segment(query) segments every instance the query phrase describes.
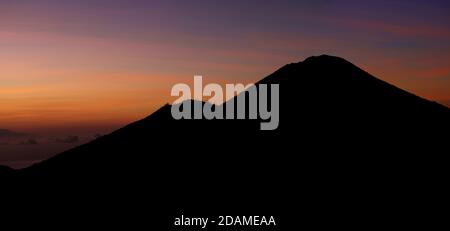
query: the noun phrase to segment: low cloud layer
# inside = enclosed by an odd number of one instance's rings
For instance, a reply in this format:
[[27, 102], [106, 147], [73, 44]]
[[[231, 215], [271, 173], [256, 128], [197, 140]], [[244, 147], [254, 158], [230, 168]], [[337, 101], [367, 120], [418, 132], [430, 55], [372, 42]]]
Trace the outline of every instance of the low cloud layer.
[[22, 133], [21, 133], [13, 131], [6, 129], [1, 129], [0, 127], [0, 138], [12, 138], [25, 136], [28, 134]]
[[37, 140], [33, 138], [29, 138], [29, 139], [19, 142], [19, 145], [37, 145], [38, 143], [38, 141]]
[[80, 141], [79, 136], [78, 136], [71, 135], [66, 137], [61, 138], [57, 138], [54, 140], [58, 143], [76, 143]]

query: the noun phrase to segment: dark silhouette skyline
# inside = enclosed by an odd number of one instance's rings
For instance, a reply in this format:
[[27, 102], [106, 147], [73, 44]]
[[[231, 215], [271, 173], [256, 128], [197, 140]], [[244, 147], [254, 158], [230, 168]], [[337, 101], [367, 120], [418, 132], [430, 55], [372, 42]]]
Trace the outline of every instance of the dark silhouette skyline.
[[[280, 128], [272, 132], [259, 131], [259, 121], [247, 120], [224, 121], [218, 120], [174, 120], [170, 113], [170, 105], [166, 105], [145, 119], [138, 121], [89, 143], [65, 152], [19, 172], [25, 174], [33, 174], [59, 177], [65, 174], [77, 177], [79, 167], [89, 178], [98, 173], [112, 173], [118, 164], [128, 163], [129, 170], [142, 168], [136, 167], [153, 159], [166, 158], [163, 154], [154, 155], [159, 145], [174, 143], [178, 145], [168, 147], [173, 148], [177, 156], [187, 155], [191, 143], [205, 146], [214, 149], [215, 145], [226, 140], [243, 139], [241, 144], [256, 142], [260, 139], [275, 139], [271, 142], [281, 142], [281, 134], [289, 134], [289, 139], [293, 139], [295, 133], [309, 145], [313, 142], [317, 144], [331, 142], [336, 145], [361, 146], [367, 142], [367, 147], [378, 148], [379, 143], [391, 142], [405, 145], [405, 148], [416, 146], [415, 140], [424, 140], [437, 142], [446, 138], [444, 132], [449, 121], [449, 109], [437, 103], [423, 99], [389, 84], [374, 77], [341, 58], [325, 56], [311, 57], [302, 62], [287, 65], [257, 83], [271, 84], [276, 83], [281, 85]], [[230, 148], [230, 155], [234, 155]], [[178, 153], [187, 152], [183, 155]]]
[[[286, 65], [259, 82], [265, 84], [280, 83], [280, 123], [278, 129], [271, 131], [260, 131], [258, 120], [173, 120], [168, 104], [149, 116], [93, 141], [62, 153], [25, 169], [15, 171], [4, 167], [0, 167], [0, 177], [4, 185], [20, 184], [21, 203], [38, 208], [45, 206], [49, 214], [31, 213], [34, 219], [50, 215], [59, 221], [74, 224], [100, 225], [104, 227], [138, 227], [153, 230], [175, 229], [171, 219], [181, 213], [194, 215], [203, 214], [273, 214], [280, 219], [277, 230], [286, 230], [301, 227], [385, 227], [392, 224], [417, 227], [428, 224], [424, 217], [440, 215], [428, 205], [439, 203], [443, 159], [447, 153], [450, 109], [407, 92], [374, 77], [341, 58], [329, 56], [310, 57], [302, 62]], [[207, 230], [224, 230], [217, 227], [212, 227]], [[7, 192], [18, 187], [6, 187]]]

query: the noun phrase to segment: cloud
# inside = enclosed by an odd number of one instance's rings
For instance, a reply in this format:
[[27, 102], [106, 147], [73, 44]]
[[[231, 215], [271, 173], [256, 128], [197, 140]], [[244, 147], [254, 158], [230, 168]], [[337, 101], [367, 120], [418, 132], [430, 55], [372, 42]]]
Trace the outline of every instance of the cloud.
[[58, 143], [76, 143], [80, 141], [78, 140], [80, 140], [78, 136], [71, 136], [73, 135], [62, 138], [56, 138], [56, 140], [54, 140]]
[[19, 137], [26, 136], [26, 134], [12, 131], [7, 129], [0, 129], [0, 137]]
[[410, 23], [402, 23], [393, 21], [383, 20], [357, 19], [344, 17], [340, 19], [328, 19], [332, 22], [337, 23], [341, 27], [348, 27], [356, 29], [370, 33], [386, 33], [398, 36], [410, 38], [428, 38], [433, 39], [450, 38], [450, 31], [447, 27], [435, 25], [421, 24], [412, 22]]
[[38, 143], [36, 139], [30, 138], [24, 141], [20, 141], [22, 142], [18, 143], [18, 145], [37, 145]]

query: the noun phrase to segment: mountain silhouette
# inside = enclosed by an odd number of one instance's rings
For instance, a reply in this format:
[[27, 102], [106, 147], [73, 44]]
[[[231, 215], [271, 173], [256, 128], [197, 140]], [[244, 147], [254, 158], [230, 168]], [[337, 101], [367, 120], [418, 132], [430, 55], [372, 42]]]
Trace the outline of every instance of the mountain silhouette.
[[7, 177], [11, 177], [14, 173], [13, 169], [9, 168], [11, 167], [4, 166], [0, 166], [0, 179], [7, 178]]
[[[15, 171], [9, 179], [22, 182], [30, 187], [59, 188], [57, 198], [67, 198], [66, 194], [75, 194], [89, 201], [102, 201], [106, 204], [105, 194], [123, 199], [113, 203], [127, 207], [129, 202], [141, 208], [191, 208], [191, 212], [202, 206], [234, 205], [238, 208], [256, 208], [286, 205], [300, 205], [309, 212], [301, 215], [312, 223], [318, 220], [314, 213], [336, 222], [360, 222], [380, 219], [387, 214], [394, 216], [395, 211], [385, 211], [382, 216], [376, 211], [395, 202], [396, 206], [411, 208], [408, 203], [414, 196], [411, 192], [422, 186], [432, 190], [441, 170], [439, 163], [448, 150], [450, 109], [407, 92], [376, 78], [342, 58], [324, 55], [308, 58], [302, 62], [288, 64], [255, 84], [280, 84], [280, 116], [279, 127], [272, 131], [260, 131], [260, 120], [174, 120], [171, 115], [171, 105], [165, 105], [149, 116], [93, 141], [62, 153], [27, 168]], [[129, 216], [139, 220], [140, 215], [134, 209]], [[163, 218], [155, 227], [164, 227], [167, 218]], [[367, 216], [357, 212], [368, 207]], [[323, 214], [322, 207], [335, 216]], [[292, 221], [286, 221], [284, 225], [294, 225]]]

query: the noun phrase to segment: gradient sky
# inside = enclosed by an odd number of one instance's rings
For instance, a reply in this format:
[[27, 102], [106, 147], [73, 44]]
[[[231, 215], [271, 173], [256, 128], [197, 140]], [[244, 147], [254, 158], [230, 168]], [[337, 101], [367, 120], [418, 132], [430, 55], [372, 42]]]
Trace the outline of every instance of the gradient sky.
[[301, 61], [309, 56], [323, 54], [337, 55], [345, 58], [380, 78], [423, 97], [450, 105], [450, 2], [442, 0], [368, 1], [335, 1], [329, 0], [297, 1], [211, 1], [55, 0], [0, 0], [0, 127], [18, 131], [38, 133], [65, 131], [112, 129], [148, 115], [164, 103], [171, 102], [170, 89], [174, 83], [192, 81], [193, 75], [200, 74], [209, 82], [252, 82], [266, 76], [284, 64]]

